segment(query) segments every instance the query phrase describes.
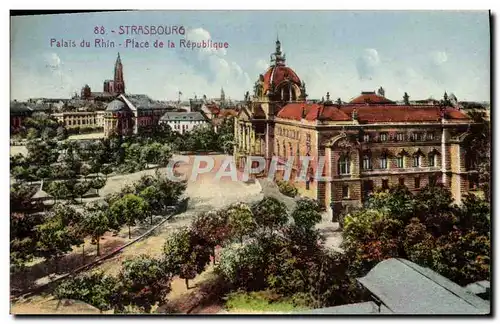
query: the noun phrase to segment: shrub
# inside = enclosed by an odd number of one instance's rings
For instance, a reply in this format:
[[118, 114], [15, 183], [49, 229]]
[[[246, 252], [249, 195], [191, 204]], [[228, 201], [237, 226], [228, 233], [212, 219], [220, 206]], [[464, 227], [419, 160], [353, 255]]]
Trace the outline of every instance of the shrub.
[[277, 183], [279, 191], [283, 194], [289, 197], [293, 197], [292, 198], [296, 197], [296, 196], [298, 192], [297, 188], [290, 183], [285, 181], [278, 181]]

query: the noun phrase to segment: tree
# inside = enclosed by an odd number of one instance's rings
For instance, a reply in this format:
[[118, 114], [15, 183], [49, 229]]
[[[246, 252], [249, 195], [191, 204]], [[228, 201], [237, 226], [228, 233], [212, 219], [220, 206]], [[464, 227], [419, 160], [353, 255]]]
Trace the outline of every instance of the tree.
[[102, 172], [105, 176], [105, 180], [107, 180], [108, 176], [113, 172], [113, 170], [111, 166], [112, 165], [106, 164], [108, 165], [103, 165], [103, 167], [101, 169], [101, 174]]
[[159, 189], [153, 186], [149, 186], [143, 190], [139, 193], [139, 197], [143, 198], [147, 203], [149, 206], [151, 211], [150, 214], [150, 224], [153, 225], [153, 214], [158, 212], [162, 210], [163, 205], [162, 204], [162, 200], [163, 196]]
[[203, 243], [187, 228], [181, 228], [168, 237], [164, 246], [164, 263], [169, 272], [182, 278], [185, 279], [186, 288], [189, 289], [189, 279], [194, 279], [196, 275], [202, 272], [208, 264], [210, 260], [210, 248], [199, 243]]
[[102, 272], [94, 272], [90, 273], [86, 273], [64, 281], [53, 291], [57, 299], [70, 299], [79, 300], [94, 306], [102, 312], [110, 309], [121, 310], [124, 306], [123, 295], [122, 293], [123, 289], [120, 281], [116, 278], [111, 276], [107, 276]]
[[136, 258], [124, 261], [122, 265], [122, 269], [118, 277], [125, 290], [124, 298], [128, 304], [135, 305], [147, 313], [151, 312], [152, 307], [158, 303], [162, 303], [171, 289], [171, 284], [172, 274], [167, 271], [160, 260], [144, 255], [142, 255]]
[[118, 220], [122, 218], [124, 222], [128, 227], [129, 239], [131, 238], [131, 226], [135, 225], [137, 221], [143, 220], [148, 216], [150, 211], [148, 205], [144, 199], [132, 194], [128, 194], [123, 197], [111, 205], [111, 212], [114, 218]]
[[77, 235], [73, 228], [65, 226], [63, 222], [55, 217], [49, 219], [44, 223], [36, 227], [38, 236], [37, 247], [37, 253], [41, 256], [47, 259], [56, 259], [56, 272], [57, 270], [58, 263], [57, 259], [61, 257], [64, 254], [72, 250], [72, 245], [80, 245], [82, 242], [81, 238]]
[[294, 220], [295, 225], [305, 230], [311, 230], [315, 225], [321, 221], [321, 207], [317, 201], [311, 199], [305, 198], [297, 200], [297, 205], [291, 215]]
[[66, 129], [62, 126], [61, 126], [57, 128], [56, 133], [57, 139], [61, 141], [67, 139], [68, 135]]
[[70, 194], [70, 193], [65, 183], [60, 181], [51, 181], [47, 186], [47, 192], [54, 197], [56, 204], [58, 199], [67, 198]]
[[265, 197], [259, 202], [253, 206], [252, 210], [256, 223], [260, 226], [268, 229], [272, 231], [276, 228], [285, 225], [288, 221], [288, 213], [285, 204], [281, 202], [275, 198], [271, 197]]
[[429, 267], [460, 285], [464, 285], [474, 281], [489, 279], [490, 242], [489, 235], [489, 203], [474, 196], [466, 196], [461, 206], [453, 205], [450, 191], [440, 186], [424, 187], [416, 196], [408, 196], [397, 190], [392, 191], [372, 197], [366, 208], [346, 217], [346, 223], [343, 234], [343, 246], [346, 255], [351, 261], [350, 267], [354, 274], [363, 275], [378, 262], [389, 257], [399, 257], [408, 259], [423, 266]]
[[91, 182], [87, 181], [83, 181], [85, 182], [77, 182], [74, 188], [74, 192], [76, 196], [80, 197], [80, 202], [83, 202], [83, 195], [84, 195], [88, 192], [91, 187]]
[[32, 140], [38, 138], [38, 131], [34, 128], [29, 128], [27, 134], [26, 138], [29, 140]]
[[92, 203], [85, 206], [85, 216], [82, 222], [82, 226], [86, 232], [90, 234], [92, 238], [97, 244], [97, 256], [101, 255], [100, 254], [100, 237], [106, 233], [110, 228], [109, 211], [106, 205], [96, 203]]
[[212, 250], [213, 263], [215, 264], [215, 250], [216, 246], [224, 244], [231, 236], [231, 229], [228, 218], [228, 214], [222, 211], [210, 211], [208, 212], [200, 213], [194, 218], [191, 224], [191, 231], [205, 242]]
[[227, 214], [229, 226], [231, 232], [231, 236], [239, 238], [240, 242], [243, 243], [243, 240], [246, 235], [249, 235], [254, 232], [257, 226], [251, 208], [247, 205], [243, 203], [238, 203], [228, 207], [225, 212]]
[[106, 182], [106, 180], [99, 177], [96, 177], [90, 181], [90, 187], [97, 190], [97, 194], [99, 194], [99, 190], [103, 188], [105, 186]]

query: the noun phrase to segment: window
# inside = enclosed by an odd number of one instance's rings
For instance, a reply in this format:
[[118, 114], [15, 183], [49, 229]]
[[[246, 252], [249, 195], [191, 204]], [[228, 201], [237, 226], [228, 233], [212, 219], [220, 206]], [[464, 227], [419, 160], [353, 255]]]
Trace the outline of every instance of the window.
[[349, 186], [347, 185], [343, 185], [342, 188], [342, 198], [345, 199], [349, 198]]
[[414, 155], [413, 158], [413, 167], [420, 167], [420, 161], [421, 163], [420, 159], [421, 161], [420, 155], [416, 154], [418, 155]]
[[420, 179], [419, 177], [415, 177], [414, 180], [414, 185], [415, 189], [419, 189], [420, 187]]
[[368, 170], [372, 169], [371, 168], [371, 160], [369, 156], [368, 155], [364, 155], [363, 158], [363, 169]]
[[397, 141], [404, 141], [404, 133], [397, 133], [396, 138]]
[[370, 140], [370, 135], [369, 134], [365, 134], [363, 137], [363, 141], [365, 142], [369, 142]]
[[387, 190], [385, 189], [389, 189], [389, 183], [388, 179], [383, 179], [382, 182], [382, 189]]
[[398, 180], [400, 186], [404, 186], [405, 184], [405, 179], [402, 177], [401, 176]]
[[385, 140], [386, 142], [388, 138], [388, 134], [386, 133], [381, 133], [380, 136], [380, 140], [385, 142]]
[[350, 174], [350, 160], [348, 156], [346, 155], [344, 155], [340, 157], [338, 165], [340, 175], [345, 175]]
[[429, 154], [428, 159], [428, 166], [430, 167], [434, 167], [436, 164], [436, 154]]
[[383, 169], [387, 169], [387, 155], [386, 157], [385, 155], [381, 157], [380, 162], [380, 168]]
[[412, 141], [417, 141], [419, 138], [418, 133], [412, 133], [411, 136]]
[[396, 159], [397, 168], [404, 168], [404, 158], [401, 154], [400, 156], [397, 156]]
[[430, 140], [434, 140], [434, 133], [428, 133], [427, 135], [427, 139]]
[[289, 154], [290, 157], [293, 156], [293, 150], [292, 145], [293, 144], [289, 143], [289, 150], [290, 156]]
[[278, 157], [281, 156], [280, 147], [280, 145], [278, 141], [277, 144], [277, 155]]
[[306, 190], [310, 190], [310, 181], [308, 180], [306, 180]]

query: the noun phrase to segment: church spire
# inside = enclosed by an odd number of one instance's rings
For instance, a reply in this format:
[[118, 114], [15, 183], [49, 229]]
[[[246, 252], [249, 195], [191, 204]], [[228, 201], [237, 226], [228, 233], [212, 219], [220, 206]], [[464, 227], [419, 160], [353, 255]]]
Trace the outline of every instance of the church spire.
[[118, 52], [114, 70], [114, 92], [119, 93], [125, 93], [125, 86], [123, 72], [123, 66], [121, 60], [120, 53]]

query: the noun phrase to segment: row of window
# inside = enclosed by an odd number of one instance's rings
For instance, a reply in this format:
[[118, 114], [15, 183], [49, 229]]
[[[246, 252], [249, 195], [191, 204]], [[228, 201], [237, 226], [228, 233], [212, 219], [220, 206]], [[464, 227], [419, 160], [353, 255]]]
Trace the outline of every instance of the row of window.
[[[278, 128], [278, 135], [287, 137], [295, 139], [298, 139], [299, 137], [299, 131], [295, 130], [288, 129], [282, 128]], [[310, 138], [310, 135], [309, 136]]]
[[[368, 180], [364, 182], [364, 191], [365, 195], [369, 194], [373, 189], [373, 180]], [[345, 183], [342, 187], [342, 199], [350, 199], [350, 187]], [[422, 177], [418, 176], [413, 178], [414, 184], [414, 189], [421, 189], [421, 178]], [[431, 175], [428, 177], [429, 185], [434, 187], [437, 183], [437, 175]], [[389, 189], [390, 185], [388, 179], [382, 179], [382, 189]], [[398, 179], [398, 184], [402, 186], [406, 185], [404, 176]]]
[[[340, 175], [346, 175], [350, 174], [351, 170], [351, 159], [345, 155], [341, 156], [338, 162], [338, 169]], [[372, 160], [369, 155], [364, 155], [362, 161], [362, 168], [365, 170], [372, 170]], [[414, 154], [412, 167], [422, 167], [422, 155], [418, 154]], [[379, 169], [388, 169], [388, 156], [381, 156], [379, 160]], [[396, 157], [396, 168], [405, 168], [405, 161], [404, 156], [400, 155]], [[436, 166], [436, 162], [437, 154], [428, 154], [428, 166], [432, 167]]]
[[[387, 133], [380, 133], [378, 139], [379, 141], [384, 142], [392, 140], [399, 141], [405, 141], [409, 140], [414, 141], [423, 141], [427, 140], [431, 141], [435, 139], [434, 133], [415, 132], [410, 134], [404, 133], [397, 133], [394, 135]], [[363, 141], [366, 142], [374, 141], [378, 138], [370, 134], [363, 134]]]

